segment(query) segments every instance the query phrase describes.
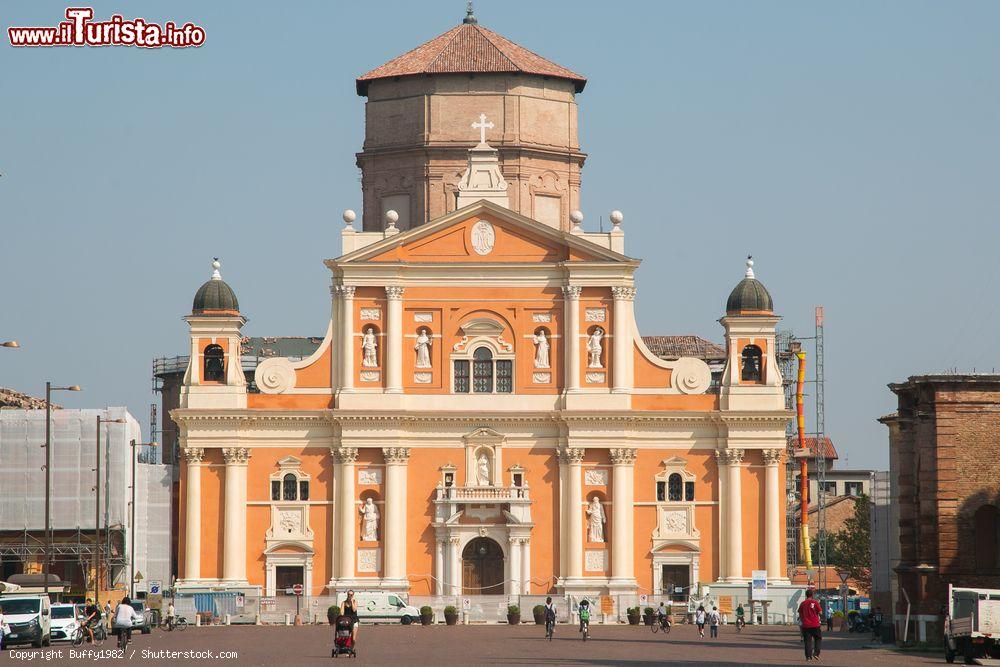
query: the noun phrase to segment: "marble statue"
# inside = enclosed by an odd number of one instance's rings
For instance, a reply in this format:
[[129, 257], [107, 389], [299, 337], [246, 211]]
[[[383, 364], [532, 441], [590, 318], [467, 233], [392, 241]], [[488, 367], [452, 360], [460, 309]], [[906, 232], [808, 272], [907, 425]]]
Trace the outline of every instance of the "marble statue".
[[604, 333], [603, 328], [597, 327], [588, 339], [586, 349], [587, 349], [589, 361], [588, 368], [604, 368], [601, 361], [602, 345], [602, 340]]
[[491, 482], [490, 465], [488, 457], [485, 453], [481, 453], [477, 462], [477, 486], [490, 486]]
[[534, 368], [545, 369], [550, 367], [549, 355], [550, 345], [545, 333], [545, 329], [541, 329], [534, 335], [533, 340], [537, 347], [534, 363]]
[[363, 524], [361, 537], [362, 541], [369, 541], [373, 542], [378, 540], [378, 528], [379, 512], [371, 497], [367, 497], [365, 503], [358, 509], [363, 518]]
[[424, 369], [431, 368], [430, 351], [429, 349], [431, 341], [426, 328], [422, 328], [418, 333], [414, 348], [416, 351], [416, 368]]
[[374, 368], [378, 366], [377, 357], [377, 341], [372, 327], [368, 327], [363, 334], [362, 345], [363, 355], [362, 366], [368, 368]]
[[601, 543], [605, 542], [604, 535], [604, 525], [606, 522], [606, 517], [598, 496], [594, 495], [586, 511], [588, 518], [588, 542]]

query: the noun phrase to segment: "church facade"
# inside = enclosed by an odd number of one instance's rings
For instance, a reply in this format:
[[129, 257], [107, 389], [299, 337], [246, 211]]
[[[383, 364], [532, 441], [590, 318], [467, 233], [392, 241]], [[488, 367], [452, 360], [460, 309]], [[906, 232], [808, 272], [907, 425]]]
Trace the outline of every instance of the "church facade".
[[362, 170], [363, 216], [345, 211], [341, 254], [325, 261], [331, 275], [331, 310], [325, 340], [308, 359], [269, 358], [260, 364], [248, 385], [239, 359], [245, 317], [219, 270], [198, 290], [190, 317], [190, 361], [173, 418], [181, 430], [179, 589], [256, 591], [267, 596], [299, 582], [311, 596], [353, 589], [406, 592], [417, 595], [670, 592], [704, 583], [744, 587], [754, 570], [766, 570], [770, 583], [785, 584], [784, 464], [786, 412], [775, 351], [775, 316], [770, 296], [749, 265], [720, 314], [728, 358], [721, 384], [714, 386], [708, 366], [698, 358], [659, 359], [641, 341], [634, 315], [637, 261], [626, 253], [623, 215], [613, 211], [610, 232], [584, 232], [578, 206], [583, 160], [576, 137], [576, 101], [586, 80], [478, 25], [471, 16], [458, 27], [358, 79], [358, 94], [368, 95], [365, 145], [357, 160]]

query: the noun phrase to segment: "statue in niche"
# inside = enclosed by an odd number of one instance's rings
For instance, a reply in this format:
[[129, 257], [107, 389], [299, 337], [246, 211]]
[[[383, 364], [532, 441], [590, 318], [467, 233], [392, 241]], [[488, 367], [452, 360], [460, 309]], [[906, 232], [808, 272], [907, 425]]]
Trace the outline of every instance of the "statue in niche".
[[550, 366], [549, 356], [550, 344], [546, 336], [544, 329], [541, 329], [534, 335], [533, 340], [536, 345], [536, 353], [534, 363], [534, 368], [544, 369], [548, 369]]
[[604, 525], [606, 522], [606, 517], [598, 496], [594, 495], [586, 511], [588, 519], [588, 542], [601, 543], [605, 542], [604, 535]]
[[362, 366], [368, 368], [375, 368], [378, 366], [377, 357], [377, 340], [372, 327], [368, 327], [363, 334], [362, 343], [363, 356], [362, 361]]
[[379, 512], [371, 497], [368, 497], [359, 510], [362, 517], [362, 541], [366, 541], [373, 542], [378, 540], [378, 528]]
[[426, 369], [431, 368], [430, 352], [429, 348], [431, 341], [427, 328], [421, 328], [418, 334], [414, 348], [416, 351], [416, 360], [415, 367], [421, 369]]
[[485, 453], [481, 453], [477, 461], [477, 486], [491, 486], [491, 473], [489, 459]]
[[586, 347], [589, 359], [588, 368], [604, 368], [601, 361], [602, 347], [602, 340], [604, 333], [603, 328], [597, 327], [588, 339]]

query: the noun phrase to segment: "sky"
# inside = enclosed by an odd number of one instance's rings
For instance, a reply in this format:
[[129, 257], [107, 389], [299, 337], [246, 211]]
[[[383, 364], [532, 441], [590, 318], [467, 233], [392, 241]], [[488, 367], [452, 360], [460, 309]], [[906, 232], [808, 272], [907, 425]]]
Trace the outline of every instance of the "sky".
[[[724, 299], [743, 275], [745, 255], [754, 254], [756, 275], [770, 290], [784, 328], [812, 337], [814, 306], [825, 306], [826, 430], [851, 468], [887, 468], [887, 429], [875, 420], [895, 408], [888, 384], [922, 372], [993, 370], [997, 313], [1000, 175], [1000, 2], [749, 2], [630, 2], [478, 0], [479, 23], [589, 78], [579, 101], [581, 146], [587, 154], [580, 203], [590, 230], [613, 209], [623, 210], [627, 253], [644, 261], [637, 275], [637, 316], [642, 334], [696, 334], [721, 343]], [[191, 49], [85, 48], [16, 49], [0, 43], [0, 340], [18, 339], [21, 349], [0, 349], [0, 384], [39, 396], [46, 382], [83, 385], [83, 393], [58, 395], [66, 407], [127, 406], [142, 423], [148, 423], [152, 359], [186, 353], [190, 301], [217, 254], [247, 316], [247, 335], [323, 335], [329, 314], [329, 274], [321, 260], [339, 255], [342, 210], [361, 210], [360, 179], [353, 157], [362, 144], [364, 100], [355, 94], [354, 78], [452, 27], [464, 17], [465, 1], [316, 2], [93, 2], [98, 20], [116, 13], [160, 23], [190, 21], [206, 29], [205, 45]], [[67, 4], [33, 0], [3, 3], [2, 25], [55, 26]]]

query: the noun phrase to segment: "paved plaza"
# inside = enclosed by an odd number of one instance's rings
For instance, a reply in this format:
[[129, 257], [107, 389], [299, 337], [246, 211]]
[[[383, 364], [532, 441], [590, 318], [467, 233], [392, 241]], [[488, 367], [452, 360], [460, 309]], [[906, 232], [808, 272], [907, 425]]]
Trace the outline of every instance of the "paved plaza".
[[[553, 642], [545, 641], [542, 628], [535, 625], [450, 627], [440, 626], [391, 626], [361, 627], [358, 658], [348, 664], [392, 665], [396, 667], [445, 664], [472, 665], [652, 665], [657, 664], [732, 665], [760, 664], [783, 665], [806, 664], [796, 629], [789, 627], [748, 628], [741, 634], [726, 626], [717, 640], [699, 638], [693, 626], [678, 626], [668, 635], [652, 634], [646, 626], [593, 626], [592, 639], [584, 643], [573, 626], [558, 626]], [[138, 635], [129, 649], [128, 661], [146, 664], [195, 665], [217, 664], [283, 666], [329, 664], [332, 633], [328, 626], [282, 627], [225, 627], [191, 628], [184, 632]], [[865, 648], [867, 637], [836, 633], [825, 637], [821, 664], [847, 666], [943, 664], [943, 655], [902, 653], [886, 648]], [[62, 651], [62, 656], [40, 661], [41, 655], [34, 655], [33, 662], [56, 665], [83, 664], [96, 656], [70, 656], [70, 646], [58, 645], [53, 649]], [[3, 662], [11, 665], [43, 651], [18, 649], [16, 653], [4, 652]], [[200, 655], [167, 654], [166, 651], [196, 651]], [[213, 656], [227, 651], [227, 658], [206, 658], [210, 651]], [[112, 641], [102, 648], [113, 649]]]

